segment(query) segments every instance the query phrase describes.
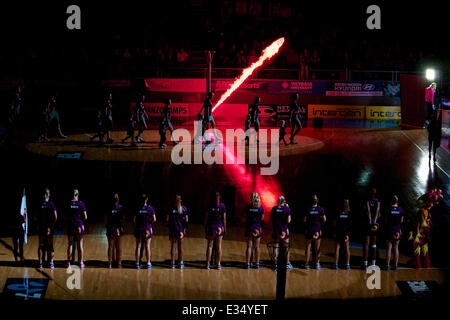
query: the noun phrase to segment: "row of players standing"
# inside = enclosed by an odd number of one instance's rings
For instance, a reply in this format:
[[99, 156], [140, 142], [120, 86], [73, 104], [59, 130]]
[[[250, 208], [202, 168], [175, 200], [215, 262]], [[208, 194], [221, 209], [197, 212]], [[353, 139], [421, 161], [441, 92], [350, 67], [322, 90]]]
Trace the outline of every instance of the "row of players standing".
[[[216, 250], [217, 268], [221, 270], [222, 240], [227, 228], [225, 206], [221, 201], [220, 193], [215, 191], [213, 200], [204, 217], [204, 225], [207, 242], [206, 259], [206, 269], [210, 268], [211, 257], [214, 244]], [[152, 268], [150, 244], [154, 234], [153, 226], [156, 221], [156, 214], [154, 208], [148, 204], [148, 195], [143, 194], [138, 209], [134, 215], [136, 247], [135, 250], [136, 268], [140, 268], [144, 251], [148, 268]], [[54, 268], [54, 253], [53, 238], [57, 216], [56, 207], [50, 200], [50, 191], [46, 188], [35, 220], [38, 227], [39, 240], [38, 259], [42, 269], [43, 258], [47, 252], [50, 268]], [[245, 207], [246, 265], [250, 269], [251, 253], [253, 249], [254, 267], [259, 269], [260, 257], [260, 241], [263, 233], [264, 213], [260, 197], [256, 192], [251, 194], [251, 203]], [[320, 205], [318, 196], [313, 194], [311, 207], [307, 210], [303, 219], [306, 229], [305, 269], [310, 269], [311, 247], [315, 249], [313, 259], [316, 268], [320, 268], [320, 248], [323, 225], [327, 220], [324, 209]], [[183, 245], [188, 225], [188, 210], [182, 203], [181, 195], [176, 193], [173, 207], [168, 211], [166, 218], [171, 246], [170, 256], [172, 268], [176, 268], [175, 255], [178, 248], [178, 266], [183, 269]], [[69, 267], [72, 254], [73, 242], [77, 243], [80, 267], [84, 267], [84, 257], [83, 239], [87, 217], [86, 206], [79, 199], [79, 191], [74, 189], [66, 221], [68, 236], [67, 263]], [[121, 242], [124, 231], [125, 208], [120, 202], [119, 193], [114, 193], [112, 206], [107, 216], [106, 233], [108, 240], [108, 264], [111, 269], [113, 261], [121, 268], [122, 247]], [[289, 247], [291, 211], [284, 196], [280, 196], [277, 203], [269, 213], [273, 229], [272, 235], [273, 247], [272, 257], [275, 269], [280, 246]], [[350, 239], [352, 227], [352, 217], [349, 200], [344, 198], [341, 209], [333, 220], [335, 244], [335, 261], [334, 268], [338, 268], [340, 247], [345, 250], [345, 268], [350, 270]], [[394, 195], [391, 206], [386, 215], [387, 250], [386, 269], [390, 269], [391, 253], [393, 249], [394, 268], [397, 268], [399, 255], [398, 247], [402, 232], [401, 227], [404, 217], [404, 211], [398, 204], [398, 197]], [[376, 238], [379, 231], [380, 203], [374, 191], [370, 200], [366, 202], [367, 214], [366, 224], [363, 226], [366, 237], [364, 247], [364, 268], [368, 266], [369, 252], [373, 257], [372, 263], [376, 264]], [[286, 265], [288, 269], [292, 268], [288, 253], [286, 257]]]
[[[122, 143], [130, 139], [133, 146], [137, 143], [144, 142], [142, 134], [148, 127], [149, 118], [145, 109], [145, 95], [140, 95], [137, 100], [136, 105], [129, 118], [126, 137], [122, 139]], [[90, 142], [98, 138], [100, 143], [113, 143], [114, 141], [111, 136], [111, 132], [113, 128], [113, 114], [112, 93], [109, 92], [102, 107], [97, 110], [96, 121], [96, 134], [90, 137]], [[61, 129], [60, 123], [60, 119], [57, 107], [56, 96], [51, 97], [42, 115], [41, 130], [39, 140], [49, 142], [48, 133], [50, 127], [53, 122], [56, 124], [57, 131], [59, 138], [66, 138]], [[296, 144], [295, 137], [302, 128], [301, 121], [301, 116], [304, 115], [304, 108], [300, 107], [297, 102], [299, 95], [293, 92], [290, 99], [289, 110], [289, 121], [291, 125], [290, 139], [290, 144]], [[164, 101], [164, 106], [161, 110], [161, 114], [159, 122], [160, 148], [166, 148], [166, 131], [169, 130], [171, 135], [173, 144], [179, 143], [173, 139], [173, 127], [171, 121], [171, 99], [169, 98]], [[216, 123], [212, 114], [212, 99], [215, 93], [209, 92], [197, 116], [202, 123], [201, 137], [210, 126], [211, 126], [216, 139], [220, 139], [215, 130]], [[253, 126], [257, 142], [259, 142], [257, 136], [260, 128], [259, 109], [261, 101], [260, 97], [256, 96], [251, 104], [248, 105], [248, 113], [245, 120], [245, 131], [250, 130]], [[10, 117], [13, 123], [15, 115], [19, 113], [20, 107], [22, 105], [21, 90], [19, 88], [11, 108]], [[280, 137], [279, 142], [284, 141], [285, 145], [288, 145], [285, 137], [287, 133], [285, 121], [281, 120]], [[251, 143], [249, 137], [246, 138], [247, 143]], [[195, 136], [200, 136], [200, 130]], [[134, 134], [137, 128], [137, 135]]]

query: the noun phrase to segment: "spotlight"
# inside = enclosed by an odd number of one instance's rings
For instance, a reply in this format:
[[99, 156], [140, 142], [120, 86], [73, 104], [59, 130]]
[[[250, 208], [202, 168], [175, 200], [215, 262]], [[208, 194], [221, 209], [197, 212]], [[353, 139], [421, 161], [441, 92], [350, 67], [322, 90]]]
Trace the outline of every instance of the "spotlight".
[[435, 78], [436, 74], [434, 69], [426, 69], [426, 71], [425, 75], [427, 80], [431, 81], [435, 80]]

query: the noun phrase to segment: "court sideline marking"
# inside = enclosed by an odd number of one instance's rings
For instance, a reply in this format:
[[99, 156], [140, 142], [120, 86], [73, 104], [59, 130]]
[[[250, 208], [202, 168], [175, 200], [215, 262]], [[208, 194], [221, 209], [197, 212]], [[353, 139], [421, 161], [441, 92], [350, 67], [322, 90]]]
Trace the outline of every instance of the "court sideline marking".
[[[425, 151], [419, 146], [403, 131], [402, 130], [402, 134], [423, 153], [426, 154], [427, 152]], [[434, 163], [434, 165], [438, 168], [450, 179], [450, 175], [444, 170], [441, 167], [438, 163]]]

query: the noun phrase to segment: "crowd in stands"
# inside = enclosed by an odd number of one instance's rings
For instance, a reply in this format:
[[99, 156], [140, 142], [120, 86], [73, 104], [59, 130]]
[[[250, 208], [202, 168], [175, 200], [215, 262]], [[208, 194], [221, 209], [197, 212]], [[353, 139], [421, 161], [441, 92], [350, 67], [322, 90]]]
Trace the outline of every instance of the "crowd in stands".
[[[33, 63], [48, 72], [55, 63], [59, 63], [54, 71], [68, 70], [66, 63], [78, 70], [98, 68], [102, 77], [126, 78], [152, 76], [158, 76], [158, 70], [164, 70], [168, 67], [204, 67], [206, 62], [204, 51], [209, 48], [215, 51], [212, 67], [233, 68], [243, 68], [257, 60], [264, 47], [282, 35], [287, 41], [279, 54], [265, 67], [283, 69], [298, 69], [302, 79], [317, 79], [317, 69], [357, 70], [390, 70], [413, 71], [421, 68], [428, 53], [398, 41], [395, 37], [387, 37], [385, 33], [379, 33], [378, 36], [361, 32], [350, 33], [348, 26], [314, 20], [319, 15], [300, 8], [292, 9], [282, 0], [259, 1], [255, 0], [221, 0], [218, 6], [192, 19], [201, 20], [198, 30], [191, 28], [189, 31], [175, 37], [162, 27], [168, 24], [164, 20], [156, 26], [147, 27], [146, 32], [137, 34], [131, 29], [127, 31], [115, 30], [105, 37], [105, 41], [83, 47], [70, 46], [63, 48], [50, 46], [35, 50], [31, 48], [18, 54], [10, 53], [14, 58], [23, 60], [13, 63], [0, 52], [0, 66], [24, 73], [29, 69], [28, 64]], [[50, 67], [43, 67], [42, 61], [47, 61]], [[148, 24], [156, 22], [150, 18]]]

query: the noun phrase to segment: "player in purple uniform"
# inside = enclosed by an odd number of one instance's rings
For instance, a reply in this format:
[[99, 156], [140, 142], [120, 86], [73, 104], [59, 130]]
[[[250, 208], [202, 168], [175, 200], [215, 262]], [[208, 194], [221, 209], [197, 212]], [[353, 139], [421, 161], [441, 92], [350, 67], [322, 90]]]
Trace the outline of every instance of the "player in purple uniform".
[[320, 247], [322, 231], [321, 228], [321, 224], [326, 222], [326, 217], [324, 209], [318, 205], [319, 201], [317, 195], [312, 195], [312, 201], [313, 203], [311, 208], [309, 208], [304, 218], [304, 222], [306, 225], [306, 244], [305, 255], [306, 257], [305, 268], [309, 270], [309, 262], [311, 254], [311, 245], [314, 240], [315, 254], [316, 252], [315, 263], [316, 269], [320, 269]]
[[106, 233], [108, 241], [108, 265], [111, 270], [112, 266], [113, 256], [115, 257], [115, 262], [117, 262], [117, 267], [121, 269], [121, 255], [122, 251], [121, 246], [121, 239], [124, 232], [123, 226], [124, 224], [124, 207], [120, 203], [119, 193], [113, 193], [113, 200], [111, 210], [107, 213]]
[[392, 247], [394, 250], [394, 270], [397, 270], [398, 266], [399, 252], [398, 248], [402, 232], [401, 231], [401, 225], [404, 219], [404, 209], [398, 206], [398, 198], [395, 194], [392, 199], [392, 206], [388, 212], [388, 216], [386, 217], [388, 229], [387, 240], [386, 266], [386, 270], [390, 270], [390, 264]]
[[366, 234], [364, 248], [364, 263], [363, 267], [367, 268], [368, 264], [369, 252], [369, 245], [371, 245], [372, 265], [376, 265], [376, 239], [379, 227], [378, 220], [379, 215], [380, 217], [380, 201], [376, 197], [376, 190], [377, 189], [373, 188], [371, 194], [371, 199], [366, 202], [366, 220], [364, 228], [366, 229]]
[[338, 270], [339, 256], [339, 252], [341, 244], [344, 248], [345, 252], [346, 270], [350, 270], [350, 237], [351, 215], [350, 210], [349, 199], [344, 199], [343, 205], [343, 209], [339, 211], [337, 216], [333, 223], [335, 230], [335, 263], [334, 268]]
[[78, 200], [79, 196], [79, 192], [76, 188], [73, 191], [73, 197], [70, 203], [69, 217], [68, 222], [68, 238], [67, 261], [67, 267], [70, 268], [70, 264], [72, 253], [73, 243], [75, 240], [77, 241], [78, 255], [80, 266], [80, 268], [84, 268], [83, 257], [84, 252], [83, 245], [83, 235], [85, 234], [85, 230], [83, 221], [87, 220], [87, 216], [85, 204], [81, 201]]
[[147, 269], [151, 269], [152, 265], [150, 261], [151, 257], [151, 252], [150, 248], [151, 240], [153, 236], [152, 224], [156, 222], [156, 217], [155, 212], [153, 208], [147, 204], [148, 200], [148, 194], [143, 194], [142, 196], [140, 209], [134, 217], [134, 222], [136, 225], [135, 237], [136, 239], [136, 248], [135, 252], [136, 264], [136, 268], [139, 269], [140, 267], [140, 255], [142, 243], [144, 245], [147, 262]]
[[177, 194], [175, 207], [170, 210], [167, 216], [166, 221], [168, 225], [169, 229], [169, 238], [171, 242], [171, 265], [173, 270], [175, 267], [175, 253], [178, 245], [178, 264], [180, 269], [184, 269], [183, 254], [183, 246], [188, 220], [188, 215], [187, 208], [182, 205], [182, 200], [181, 195]]
[[57, 213], [55, 205], [50, 200], [50, 190], [45, 187], [43, 199], [40, 204], [38, 216], [37, 218], [39, 239], [38, 255], [39, 265], [41, 270], [43, 267], [43, 257], [45, 257], [45, 253], [47, 253], [47, 258], [50, 264], [50, 268], [54, 270], [54, 242], [53, 238], [54, 232], [54, 226], [57, 219]]
[[[271, 218], [273, 229], [272, 239], [278, 242], [282, 242], [283, 247], [285, 248], [289, 247], [289, 230], [288, 226], [291, 221], [291, 212], [289, 206], [286, 201], [284, 196], [280, 196], [278, 199], [278, 204], [271, 209]], [[279, 247], [275, 245], [274, 260], [274, 268], [277, 269], [277, 264], [279, 251]], [[286, 259], [286, 269], [292, 269], [289, 257], [289, 250], [287, 250]]]
[[215, 191], [214, 198], [214, 203], [205, 214], [204, 223], [206, 234], [207, 243], [206, 260], [206, 269], [210, 269], [210, 264], [214, 239], [216, 242], [217, 264], [217, 269], [221, 270], [222, 242], [223, 235], [226, 231], [226, 210], [225, 206], [221, 201], [220, 193]]
[[260, 242], [262, 234], [262, 223], [264, 216], [264, 210], [260, 203], [260, 198], [258, 193], [251, 193], [251, 204], [247, 205], [245, 210], [246, 216], [246, 224], [245, 237], [247, 238], [246, 261], [247, 265], [247, 269], [250, 269], [250, 259], [251, 255], [252, 247], [254, 248], [256, 260], [255, 267], [259, 270], [260, 258]]

